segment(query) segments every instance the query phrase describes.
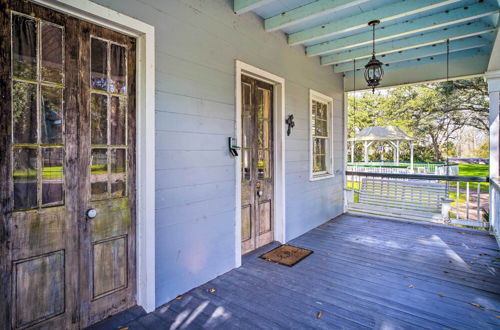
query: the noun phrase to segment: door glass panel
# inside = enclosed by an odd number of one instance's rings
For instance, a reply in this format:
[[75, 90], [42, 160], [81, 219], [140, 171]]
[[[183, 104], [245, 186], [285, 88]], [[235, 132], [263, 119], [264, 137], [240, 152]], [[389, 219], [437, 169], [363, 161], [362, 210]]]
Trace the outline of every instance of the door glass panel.
[[111, 99], [111, 110], [110, 117], [111, 131], [110, 135], [111, 139], [111, 145], [126, 145], [126, 115], [127, 103], [126, 98], [122, 97], [112, 96]]
[[248, 181], [251, 179], [250, 161], [249, 158], [251, 151], [251, 149], [242, 149], [242, 179]]
[[111, 47], [111, 51], [110, 62], [111, 66], [110, 79], [110, 92], [122, 94], [126, 94], [127, 90], [126, 81], [126, 48], [112, 43]]
[[92, 93], [91, 96], [91, 143], [99, 145], [107, 145], [107, 108], [108, 96], [104, 95]]
[[14, 81], [13, 84], [12, 100], [13, 118], [13, 143], [37, 143], [37, 88], [36, 84]]
[[33, 79], [37, 79], [37, 22], [33, 19], [18, 15], [12, 15], [12, 53], [13, 75], [18, 78]]
[[[20, 210], [60, 204], [64, 202], [63, 169], [63, 100], [64, 61], [63, 28], [41, 20], [13, 14], [12, 19], [12, 66], [13, 70], [12, 83], [12, 138], [13, 144], [12, 153], [14, 188], [14, 210]], [[41, 68], [40, 75], [37, 68]]]
[[42, 143], [47, 144], [62, 144], [62, 129], [63, 125], [62, 110], [62, 89], [57, 87], [42, 86], [41, 89], [41, 131], [41, 135]]
[[263, 108], [262, 114], [262, 118], [265, 119], [270, 119], [271, 111], [271, 92], [268, 90], [262, 90], [263, 95], [262, 96], [262, 110]]
[[42, 50], [41, 63], [41, 80], [57, 83], [63, 83], [63, 47], [62, 28], [42, 22], [41, 29], [42, 32], [41, 37], [41, 46]]
[[13, 148], [13, 168], [14, 190], [14, 209], [19, 210], [32, 208], [37, 206], [37, 149], [27, 148]]
[[107, 149], [93, 149], [91, 154], [92, 160], [91, 165], [91, 194], [92, 200], [98, 200], [107, 198], [108, 186], [108, 170]]
[[107, 74], [108, 52], [108, 43], [105, 41], [93, 38], [91, 40], [91, 88], [99, 90], [107, 90], [108, 81], [107, 80]]
[[[124, 197], [127, 193], [127, 173], [126, 169], [127, 163], [127, 109], [128, 105], [126, 80], [127, 74], [127, 48], [119, 45], [114, 44], [109, 41], [92, 38], [92, 88], [104, 91], [91, 93], [91, 143], [93, 148], [92, 153], [92, 167], [91, 172], [92, 200]], [[106, 79], [109, 72], [109, 79], [105, 84], [102, 79]], [[106, 83], [108, 87], [104, 88]]]
[[269, 148], [269, 133], [270, 128], [269, 121], [265, 120], [261, 120], [260, 122], [259, 120], [259, 148]]
[[122, 197], [126, 195], [126, 186], [125, 182], [126, 178], [126, 149], [111, 149], [111, 193], [112, 197]]
[[263, 179], [268, 178], [270, 177], [269, 164], [269, 151], [267, 150], [258, 150], [258, 163], [257, 161], [258, 169], [258, 179]]
[[63, 148], [42, 148], [42, 205], [53, 204], [60, 204], [64, 201], [63, 190]]

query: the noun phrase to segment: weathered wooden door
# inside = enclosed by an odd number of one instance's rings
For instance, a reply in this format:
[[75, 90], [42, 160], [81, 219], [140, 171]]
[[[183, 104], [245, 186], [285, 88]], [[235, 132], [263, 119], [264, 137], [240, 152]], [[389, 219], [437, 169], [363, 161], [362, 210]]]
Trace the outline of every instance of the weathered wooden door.
[[274, 224], [273, 220], [274, 196], [273, 178], [274, 174], [273, 167], [274, 162], [273, 155], [273, 85], [242, 75], [242, 122], [241, 189], [242, 193], [241, 198], [241, 222], [242, 254], [246, 253], [273, 241], [274, 237]]
[[[135, 304], [135, 41], [130, 38], [25, 1], [0, 0], [1, 9], [0, 18], [0, 244], [0, 329], [23, 328], [68, 329], [84, 327]], [[91, 208], [97, 215], [92, 219], [86, 215]]]

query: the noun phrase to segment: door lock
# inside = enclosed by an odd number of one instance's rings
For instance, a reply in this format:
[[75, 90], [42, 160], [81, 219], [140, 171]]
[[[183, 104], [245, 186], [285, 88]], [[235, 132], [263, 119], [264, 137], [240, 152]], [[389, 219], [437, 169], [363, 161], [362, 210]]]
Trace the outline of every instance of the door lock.
[[86, 215], [88, 219], [94, 219], [97, 215], [97, 210], [96, 210], [92, 208], [91, 208], [87, 210]]

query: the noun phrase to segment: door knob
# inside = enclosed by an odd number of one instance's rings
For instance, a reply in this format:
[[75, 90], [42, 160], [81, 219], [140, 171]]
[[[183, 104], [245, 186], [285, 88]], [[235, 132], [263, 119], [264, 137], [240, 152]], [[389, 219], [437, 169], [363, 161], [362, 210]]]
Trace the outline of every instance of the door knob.
[[91, 208], [87, 210], [86, 215], [88, 219], [94, 219], [97, 215], [97, 210], [96, 210], [92, 208]]
[[263, 194], [263, 191], [262, 190], [258, 190], [257, 193], [257, 194], [260, 198]]

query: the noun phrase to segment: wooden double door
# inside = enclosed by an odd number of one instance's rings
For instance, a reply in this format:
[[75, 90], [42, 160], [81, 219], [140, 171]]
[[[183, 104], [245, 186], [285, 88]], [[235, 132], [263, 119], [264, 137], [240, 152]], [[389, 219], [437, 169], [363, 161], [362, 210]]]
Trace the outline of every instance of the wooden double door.
[[85, 327], [135, 304], [135, 40], [123, 35], [25, 1], [15, 0], [0, 0], [1, 9], [0, 56], [0, 329], [68, 329]]
[[241, 191], [241, 223], [242, 255], [269, 243], [274, 240], [274, 223], [273, 219], [274, 199], [274, 157], [273, 128], [273, 85], [247, 76], [242, 76], [241, 82], [242, 108]]

